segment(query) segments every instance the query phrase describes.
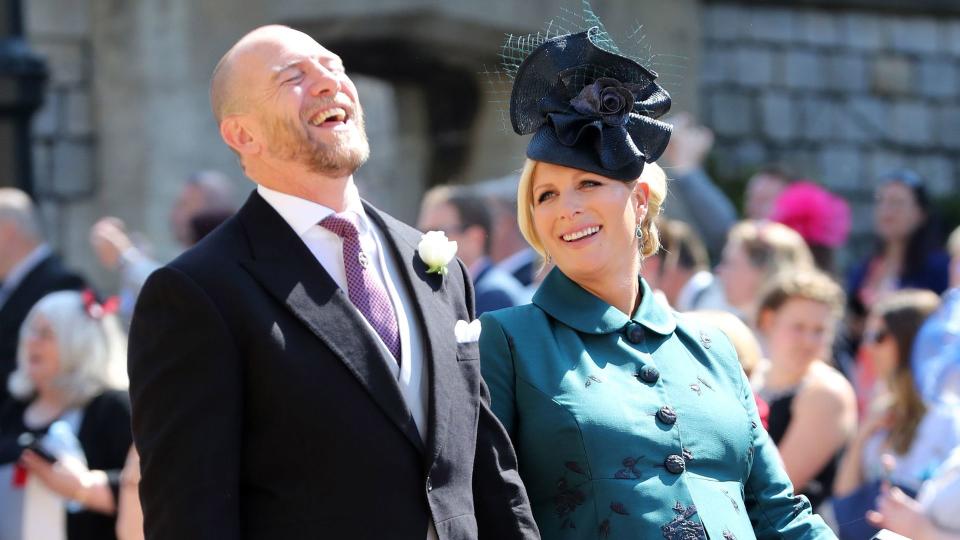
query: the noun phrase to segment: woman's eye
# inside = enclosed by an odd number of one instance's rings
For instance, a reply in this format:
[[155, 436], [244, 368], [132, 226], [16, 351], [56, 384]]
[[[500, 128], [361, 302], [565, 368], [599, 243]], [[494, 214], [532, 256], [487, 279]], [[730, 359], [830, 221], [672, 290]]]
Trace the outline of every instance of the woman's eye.
[[593, 187], [601, 185], [602, 184], [598, 181], [594, 180], [584, 180], [580, 183], [582, 187]]
[[554, 193], [550, 191], [545, 191], [538, 196], [537, 199], [538, 204], [544, 202], [549, 199], [553, 197]]

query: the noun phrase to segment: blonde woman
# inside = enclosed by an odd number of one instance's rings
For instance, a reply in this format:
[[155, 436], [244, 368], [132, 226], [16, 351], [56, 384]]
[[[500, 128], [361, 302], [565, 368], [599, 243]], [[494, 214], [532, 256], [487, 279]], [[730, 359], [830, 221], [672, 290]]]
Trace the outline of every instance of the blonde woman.
[[723, 250], [722, 259], [717, 268], [717, 273], [722, 283], [727, 302], [741, 318], [751, 324], [755, 324], [754, 317], [758, 301], [758, 295], [775, 275], [787, 270], [814, 268], [814, 259], [806, 243], [796, 231], [780, 223], [765, 221], [740, 221], [729, 231], [727, 243]]
[[758, 393], [770, 406], [769, 433], [779, 450], [787, 472], [798, 493], [806, 494], [815, 508], [830, 495], [838, 456], [856, 428], [857, 414], [854, 391], [847, 379], [828, 362], [834, 330], [842, 312], [844, 296], [841, 287], [828, 276], [816, 270], [809, 269], [782, 273], [776, 277], [761, 295], [757, 325], [767, 344], [768, 356], [760, 375]]
[[531, 304], [483, 314], [480, 341], [481, 369], [491, 395], [491, 407], [511, 436], [537, 524], [544, 539], [623, 539], [664, 537], [673, 539], [832, 538], [832, 534], [802, 499], [795, 498], [774, 447], [761, 426], [750, 388], [730, 343], [720, 331], [682, 318], [657, 302], [641, 273], [641, 259], [660, 247], [654, 220], [666, 195], [665, 175], [653, 162], [666, 144], [670, 128], [654, 119], [669, 107], [669, 96], [653, 80], [654, 75], [634, 61], [599, 47], [610, 42], [597, 27], [545, 41], [520, 66], [514, 83], [511, 118], [518, 133], [534, 132], [517, 192], [520, 229], [533, 248], [555, 265], [538, 289]]

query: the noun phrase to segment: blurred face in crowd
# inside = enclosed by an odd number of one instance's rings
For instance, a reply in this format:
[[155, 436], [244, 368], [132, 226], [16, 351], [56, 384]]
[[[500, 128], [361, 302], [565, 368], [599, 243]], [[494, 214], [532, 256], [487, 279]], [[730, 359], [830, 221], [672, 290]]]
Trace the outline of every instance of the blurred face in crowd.
[[903, 183], [894, 181], [886, 184], [879, 188], [877, 192], [874, 215], [874, 223], [876, 234], [886, 241], [903, 241], [909, 238], [910, 234], [920, 226], [925, 218], [925, 213], [918, 203], [912, 190]]
[[449, 240], [458, 242], [457, 254], [469, 268], [483, 255], [484, 234], [483, 229], [477, 226], [464, 228], [461, 221], [459, 212], [454, 205], [446, 203], [426, 204], [422, 207], [418, 221], [417, 228], [422, 231], [441, 231], [445, 233]]
[[256, 150], [275, 167], [282, 167], [284, 163], [292, 163], [305, 168], [310, 172], [330, 177], [343, 177], [352, 174], [369, 156], [369, 147], [365, 133], [362, 111], [354, 84], [346, 74], [342, 60], [304, 33], [283, 27], [271, 26], [255, 31], [242, 41], [234, 61], [233, 89], [245, 93], [252, 110], [247, 116], [246, 123], [250, 136], [258, 144]]
[[805, 298], [795, 297], [789, 299], [777, 310], [766, 310], [760, 315], [759, 328], [766, 338], [770, 358], [772, 362], [798, 369], [803, 369], [815, 360], [825, 358], [833, 338], [834, 316], [830, 306], [824, 303]]
[[717, 273], [723, 286], [727, 301], [736, 308], [743, 310], [752, 309], [752, 304], [761, 287], [763, 279], [763, 274], [761, 270], [752, 264], [746, 251], [740, 242], [733, 241], [727, 243], [723, 250], [721, 261], [717, 268]]
[[870, 356], [879, 379], [885, 379], [896, 370], [898, 359], [897, 343], [885, 325], [882, 318], [872, 314], [867, 321], [862, 341], [863, 346]]
[[646, 216], [649, 185], [644, 182], [625, 182], [608, 178], [589, 172], [549, 163], [538, 163], [532, 180], [533, 226], [546, 251], [563, 273], [575, 281], [603, 280], [606, 276], [617, 280], [632, 271], [636, 276], [636, 264], [639, 260], [639, 243], [635, 233], [636, 226]]
[[187, 184], [181, 191], [171, 210], [170, 220], [173, 233], [177, 241], [183, 246], [187, 246], [193, 243], [192, 233], [190, 225], [191, 219], [206, 208], [206, 200], [203, 192], [198, 186], [191, 184]]
[[745, 196], [745, 211], [747, 219], [766, 219], [770, 216], [776, 199], [785, 188], [787, 183], [782, 177], [764, 173], [760, 173], [752, 176], [748, 183]]
[[27, 356], [27, 374], [36, 388], [41, 389], [48, 387], [60, 371], [60, 361], [58, 344], [53, 330], [46, 318], [38, 314], [34, 319], [25, 337], [25, 349]]

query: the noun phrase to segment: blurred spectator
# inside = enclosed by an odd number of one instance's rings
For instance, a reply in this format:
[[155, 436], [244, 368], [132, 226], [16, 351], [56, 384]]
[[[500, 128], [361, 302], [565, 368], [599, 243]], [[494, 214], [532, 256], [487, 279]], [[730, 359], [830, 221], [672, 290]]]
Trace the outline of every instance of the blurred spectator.
[[[170, 217], [171, 232], [182, 248], [190, 247], [236, 211], [235, 195], [230, 179], [218, 171], [205, 170], [194, 173], [188, 178], [171, 210]], [[110, 270], [120, 270], [122, 279], [120, 314], [124, 320], [129, 321], [137, 295], [146, 278], [161, 265], [134, 242], [123, 221], [116, 217], [108, 216], [100, 219], [91, 229], [90, 240], [101, 265]]]
[[825, 361], [843, 306], [843, 291], [828, 275], [808, 267], [779, 274], [762, 294], [758, 314], [758, 327], [766, 339], [769, 357], [755, 378], [759, 395], [770, 405], [769, 434], [778, 447], [787, 472], [797, 492], [806, 495], [815, 509], [830, 496], [838, 457], [856, 427], [857, 416], [856, 401], [853, 389], [845, 377]]
[[643, 260], [643, 274], [652, 288], [662, 292], [670, 306], [681, 312], [704, 309], [723, 310], [727, 308], [722, 285], [710, 271], [708, 254], [701, 240], [687, 224], [676, 220], [660, 219], [658, 225], [661, 247], [657, 254]]
[[491, 222], [491, 216], [484, 198], [464, 188], [455, 188], [448, 186], [439, 186], [428, 191], [423, 200], [417, 227], [423, 231], [441, 231], [458, 244], [457, 255], [467, 267], [475, 286], [475, 304], [477, 316], [485, 312], [526, 303], [529, 299], [523, 286], [511, 275], [495, 267], [489, 258]]
[[704, 159], [712, 147], [714, 138], [713, 133], [707, 127], [697, 124], [690, 114], [682, 112], [672, 116], [673, 131], [666, 149], [659, 161], [671, 179], [668, 198], [663, 205], [664, 215], [668, 218], [679, 220], [689, 224], [703, 241], [711, 258], [717, 260], [726, 240], [727, 232], [737, 219], [736, 209], [733, 204], [706, 173], [703, 167]]
[[[838, 469], [834, 485], [834, 506], [842, 538], [869, 538], [875, 531], [859, 518], [874, 505], [882, 478], [914, 493], [948, 457], [951, 450], [960, 444], [960, 417], [955, 410], [926, 406], [916, 386], [910, 360], [910, 352], [921, 324], [939, 305], [939, 297], [930, 291], [905, 289], [891, 294], [876, 303], [868, 319], [862, 346], [872, 358], [879, 378], [886, 390], [874, 399], [870, 413], [849, 446]], [[883, 462], [883, 456], [888, 453], [895, 455], [895, 465], [888, 471]]]
[[877, 191], [877, 197], [874, 209], [874, 234], [876, 239], [873, 252], [862, 262], [853, 267], [848, 277], [847, 290], [852, 307], [858, 314], [864, 314], [885, 294], [901, 288], [914, 288], [929, 289], [940, 295], [948, 285], [948, 257], [944, 250], [937, 221], [921, 177], [912, 171], [904, 169], [886, 175]]
[[[746, 324], [733, 314], [725, 311], [707, 310], [687, 312], [686, 316], [691, 316], [720, 329], [730, 340], [747, 377], [751, 377], [755, 368], [760, 365], [762, 358], [761, 348], [753, 332]], [[758, 408], [758, 412], [764, 429], [768, 428], [769, 412], [769, 405], [754, 391], [754, 398]]]
[[937, 471], [932, 479], [924, 483], [918, 496], [914, 499], [896, 487], [884, 487], [877, 501], [877, 509], [867, 513], [867, 518], [875, 527], [887, 529], [915, 540], [960, 540], [960, 448], [955, 448], [950, 458]]
[[499, 269], [511, 275], [525, 287], [530, 287], [540, 266], [540, 258], [527, 243], [520, 232], [517, 220], [517, 188], [519, 176], [514, 174], [499, 179], [487, 180], [471, 186], [472, 189], [489, 200], [492, 222], [491, 241], [489, 257]]
[[[129, 401], [126, 393], [125, 342], [117, 318], [111, 314], [111, 305], [97, 303], [90, 292], [60, 291], [45, 296], [31, 309], [21, 330], [16, 370], [8, 379], [12, 397], [0, 411], [0, 538], [75, 539], [115, 539], [115, 514], [117, 506], [117, 476], [132, 445]], [[47, 461], [42, 455], [49, 455], [53, 462]]]
[[742, 319], [752, 324], [755, 318], [758, 295], [775, 275], [788, 270], [813, 268], [814, 264], [809, 248], [798, 233], [783, 224], [764, 221], [740, 221], [730, 231], [721, 262], [716, 269], [722, 284], [727, 303]]
[[84, 288], [84, 282], [81, 277], [65, 269], [60, 260], [45, 242], [34, 205], [27, 194], [15, 188], [0, 188], [0, 382], [0, 406], [9, 398], [5, 382], [16, 365], [16, 351], [20, 327], [29, 310], [40, 298], [52, 291]]
[[776, 200], [780, 195], [792, 182], [792, 175], [782, 166], [775, 164], [770, 164], [763, 167], [748, 180], [744, 196], [744, 209], [745, 219], [756, 220], [770, 219]]
[[770, 219], [788, 226], [801, 235], [810, 249], [818, 268], [832, 276], [836, 270], [834, 264], [834, 250], [843, 246], [850, 231], [851, 221], [850, 209], [846, 201], [813, 182], [804, 180], [792, 183], [782, 191], [774, 202], [770, 215]]
[[927, 403], [948, 403], [960, 405], [960, 226], [951, 233], [947, 243], [948, 251], [951, 257], [950, 268], [950, 288], [943, 296], [941, 307], [922, 326], [917, 336], [912, 353], [913, 368], [921, 394]]

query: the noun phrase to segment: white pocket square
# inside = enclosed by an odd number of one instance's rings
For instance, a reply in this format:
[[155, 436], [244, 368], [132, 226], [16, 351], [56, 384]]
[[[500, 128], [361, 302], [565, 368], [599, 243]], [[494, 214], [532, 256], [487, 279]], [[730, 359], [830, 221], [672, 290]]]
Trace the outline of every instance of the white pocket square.
[[482, 330], [480, 320], [476, 319], [469, 323], [464, 320], [458, 320], [455, 325], [455, 333], [457, 344], [469, 343], [473, 343], [478, 341]]

